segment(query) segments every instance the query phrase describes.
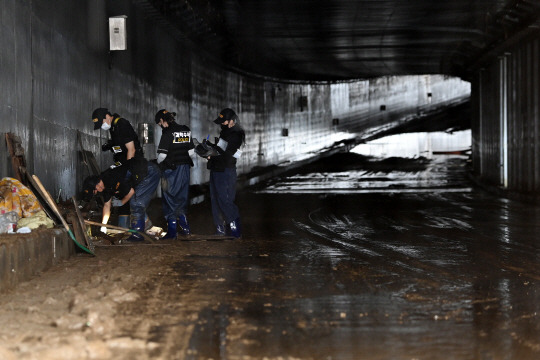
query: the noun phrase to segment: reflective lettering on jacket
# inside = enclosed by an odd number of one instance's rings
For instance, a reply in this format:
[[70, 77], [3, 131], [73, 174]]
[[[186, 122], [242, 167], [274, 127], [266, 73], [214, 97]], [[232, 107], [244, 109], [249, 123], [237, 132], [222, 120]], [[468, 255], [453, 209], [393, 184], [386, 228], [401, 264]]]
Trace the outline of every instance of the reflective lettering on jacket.
[[173, 144], [179, 144], [190, 143], [191, 139], [191, 131], [181, 131], [179, 132], [173, 132]]
[[109, 167], [111, 168], [109, 169], [114, 169], [122, 165], [122, 163], [118, 161], [117, 161]]

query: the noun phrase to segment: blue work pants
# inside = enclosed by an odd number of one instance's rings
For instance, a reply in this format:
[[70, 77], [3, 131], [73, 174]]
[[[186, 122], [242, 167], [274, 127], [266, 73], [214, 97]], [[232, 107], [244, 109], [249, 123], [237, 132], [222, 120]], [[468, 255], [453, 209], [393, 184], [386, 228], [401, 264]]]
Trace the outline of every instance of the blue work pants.
[[177, 165], [176, 169], [168, 169], [164, 171], [162, 176], [167, 180], [168, 186], [167, 191], [163, 191], [163, 199], [162, 203], [163, 207], [163, 212], [166, 220], [175, 220], [181, 215], [185, 215], [187, 212], [189, 195], [190, 173], [190, 165], [188, 164]]
[[134, 188], [135, 192], [130, 201], [131, 215], [131, 220], [134, 221], [143, 220], [145, 217], [145, 212], [158, 186], [161, 176], [159, 167], [155, 163], [148, 161], [148, 171], [146, 177]]
[[227, 224], [239, 218], [239, 212], [238, 208], [235, 204], [236, 186], [237, 175], [236, 168], [225, 168], [225, 171], [210, 171], [210, 191], [213, 218], [215, 226], [222, 225], [224, 220]]

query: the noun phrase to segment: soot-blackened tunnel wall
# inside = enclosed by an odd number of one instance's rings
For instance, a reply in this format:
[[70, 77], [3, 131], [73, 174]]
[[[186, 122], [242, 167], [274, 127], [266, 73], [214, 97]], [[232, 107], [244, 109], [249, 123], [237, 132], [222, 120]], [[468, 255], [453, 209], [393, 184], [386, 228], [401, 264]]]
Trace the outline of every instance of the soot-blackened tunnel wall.
[[[249, 76], [224, 69], [220, 64], [205, 56], [204, 50], [174, 36], [164, 25], [127, 0], [114, 1], [96, 0], [81, 1], [57, 0], [54, 7], [46, 0], [1, 0], [0, 55], [0, 133], [12, 132], [21, 137], [29, 170], [38, 175], [53, 196], [69, 197], [75, 194], [82, 180], [88, 173], [78, 158], [77, 131], [81, 132], [83, 146], [94, 153], [102, 170], [111, 163], [110, 153], [101, 153], [101, 144], [106, 141], [107, 132], [94, 131], [90, 116], [94, 108], [104, 106], [130, 120], [136, 129], [141, 124], [147, 123], [154, 128], [154, 144], [145, 145], [146, 158], [155, 158], [155, 145], [160, 133], [153, 120], [156, 111], [165, 108], [178, 113], [177, 120], [190, 126], [194, 136], [200, 139], [218, 135], [218, 127], [211, 122], [223, 107], [232, 107], [239, 113], [241, 125], [246, 129], [247, 139], [239, 165], [239, 173], [246, 173], [254, 168], [287, 162], [325, 148], [337, 141], [353, 137], [355, 133], [427, 106], [437, 106], [468, 96], [470, 83], [446, 76], [418, 76], [392, 77], [336, 83], [302, 83]], [[109, 52], [108, 33], [108, 16], [127, 15], [128, 50]], [[203, 183], [209, 179], [205, 161], [197, 157], [192, 173], [192, 184]], [[0, 176], [14, 176], [3, 140]]]

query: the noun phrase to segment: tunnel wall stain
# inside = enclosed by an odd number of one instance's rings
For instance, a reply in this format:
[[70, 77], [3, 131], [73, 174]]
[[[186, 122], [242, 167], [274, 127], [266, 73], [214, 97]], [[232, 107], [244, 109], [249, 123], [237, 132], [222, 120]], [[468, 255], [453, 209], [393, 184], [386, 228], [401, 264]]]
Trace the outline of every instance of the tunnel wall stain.
[[[145, 1], [114, 1], [96, 0], [80, 1], [58, 0], [53, 7], [47, 0], [0, 0], [0, 44], [3, 50], [0, 54], [0, 118], [0, 132], [13, 132], [21, 137], [30, 173], [38, 175], [53, 196], [70, 197], [76, 193], [88, 171], [78, 158], [77, 130], [81, 132], [82, 146], [96, 156], [99, 166], [104, 170], [112, 161], [111, 153], [101, 152], [101, 146], [107, 139], [108, 134], [102, 131], [94, 131], [90, 116], [95, 107], [106, 107], [129, 120], [137, 130], [140, 124], [148, 123], [154, 130], [154, 138], [144, 145], [146, 158], [153, 159], [161, 132], [154, 122], [154, 113], [163, 108], [177, 112], [177, 122], [189, 125], [198, 139], [217, 136], [219, 129], [212, 121], [223, 107], [232, 107], [240, 114], [240, 122], [248, 135], [238, 167], [240, 174], [262, 167], [283, 163], [310, 156], [338, 141], [355, 136], [355, 132], [435, 106], [442, 106], [456, 99], [469, 96], [469, 84], [459, 79], [440, 76], [392, 77], [336, 83], [304, 83], [262, 78], [225, 69], [220, 62], [205, 55], [205, 50], [186, 40], [166, 26], [166, 21], [139, 5]], [[127, 15], [128, 51], [108, 51], [108, 16]], [[192, 184], [205, 183], [209, 177], [205, 161], [197, 157], [192, 173]], [[9, 158], [5, 155], [0, 159], [0, 176], [13, 176]], [[6, 144], [1, 140], [0, 150], [6, 155]], [[430, 101], [427, 96], [428, 91], [433, 94]]]
[[478, 75], [477, 81], [473, 81], [471, 96], [472, 105], [477, 107], [472, 116], [472, 143], [473, 165], [476, 173], [481, 177], [484, 182], [492, 185], [496, 185], [500, 184], [501, 171], [500, 166], [500, 133], [501, 129], [500, 124], [500, 76], [498, 66], [492, 66], [481, 71]]

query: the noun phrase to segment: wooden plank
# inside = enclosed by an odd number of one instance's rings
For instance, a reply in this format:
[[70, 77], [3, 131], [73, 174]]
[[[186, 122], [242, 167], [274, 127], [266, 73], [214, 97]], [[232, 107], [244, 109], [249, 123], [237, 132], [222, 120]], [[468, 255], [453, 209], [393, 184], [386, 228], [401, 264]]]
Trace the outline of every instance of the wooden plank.
[[122, 230], [126, 232], [130, 232], [139, 234], [144, 238], [150, 242], [153, 243], [155, 242], [151, 237], [144, 233], [144, 231], [138, 231], [131, 229], [121, 227], [113, 225], [100, 223], [101, 222], [96, 222], [88, 220], [84, 220], [84, 223], [89, 225], [93, 225], [102, 227], [103, 226], [109, 228], [118, 230]]
[[234, 240], [238, 240], [235, 237], [226, 235], [210, 235], [194, 234], [190, 234], [188, 235], [179, 235], [176, 239], [183, 241], [217, 241]]
[[75, 237], [78, 241], [82, 244], [84, 240], [84, 227], [81, 227], [77, 217], [75, 213], [69, 213], [66, 216], [66, 218], [67, 222], [71, 223]]
[[93, 169], [93, 174], [95, 175], [99, 175], [100, 173], [99, 167], [97, 162], [95, 158], [93, 153], [89, 151], [85, 150], [87, 154], [86, 155], [86, 156], [91, 168]]
[[91, 250], [94, 251], [95, 248], [93, 243], [86, 231], [86, 226], [84, 222], [84, 219], [80, 211], [78, 203], [75, 197], [72, 197], [72, 201], [74, 205], [77, 219], [79, 226], [82, 230], [82, 235], [87, 247]]
[[29, 185], [27, 180], [20, 171], [20, 167], [26, 167], [24, 155], [24, 151], [21, 144], [19, 137], [12, 133], [6, 133], [5, 135], [7, 146], [11, 159], [13, 172], [14, 176], [13, 177], [20, 181], [25, 185]]
[[[92, 152], [85, 150], [83, 146], [80, 132], [77, 129], [77, 140], [79, 148], [80, 149], [78, 153], [80, 155], [82, 163], [86, 166], [89, 175], [93, 175], [100, 176], [100, 170], [96, 160]], [[99, 194], [96, 198], [100, 200], [100, 205], [104, 204], [103, 194]]]
[[79, 147], [79, 152], [81, 156], [82, 161], [86, 166], [89, 174], [94, 175], [99, 175], [100, 173], [99, 167], [92, 152], [85, 150], [82, 144], [82, 141], [81, 136], [79, 131], [77, 129], [77, 140]]
[[28, 180], [29, 184], [28, 188], [31, 190], [38, 200], [42, 208], [49, 218], [52, 219], [55, 225], [60, 225], [61, 223], [54, 214], [48, 203], [45, 199], [44, 195], [41, 192], [39, 188], [33, 179], [28, 173], [25, 168], [22, 167], [20, 168], [24, 175]]
[[38, 187], [43, 194], [45, 199], [53, 211], [60, 220], [62, 224], [72, 239], [78, 247], [87, 252], [93, 255], [95, 255], [94, 253], [79, 242], [75, 237], [69, 226], [61, 214], [56, 204], [50, 194], [45, 188], [38, 177], [36, 175], [32, 175], [33, 180], [35, 181]]

